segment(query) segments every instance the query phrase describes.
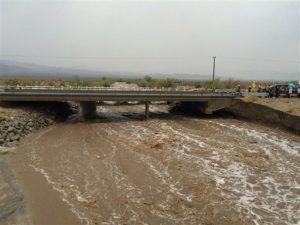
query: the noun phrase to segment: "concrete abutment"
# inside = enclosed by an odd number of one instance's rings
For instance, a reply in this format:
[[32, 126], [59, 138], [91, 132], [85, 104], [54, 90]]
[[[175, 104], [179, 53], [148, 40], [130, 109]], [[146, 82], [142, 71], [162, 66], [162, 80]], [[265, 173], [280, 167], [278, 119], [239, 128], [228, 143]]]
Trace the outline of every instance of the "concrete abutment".
[[233, 102], [232, 99], [212, 99], [207, 102], [199, 103], [199, 108], [201, 112], [207, 114], [211, 114], [216, 111], [230, 106]]
[[97, 114], [96, 111], [96, 102], [79, 102], [79, 117], [83, 119], [91, 119], [95, 118]]
[[207, 115], [212, 114], [216, 111], [226, 108], [233, 104], [233, 100], [231, 99], [212, 99], [205, 101], [185, 102], [179, 102], [174, 106], [172, 110], [174, 111], [178, 111], [192, 113], [196, 114], [202, 112], [200, 113], [209, 114]]
[[146, 102], [145, 103], [145, 118], [146, 120], [149, 119], [149, 106], [150, 102], [148, 101]]

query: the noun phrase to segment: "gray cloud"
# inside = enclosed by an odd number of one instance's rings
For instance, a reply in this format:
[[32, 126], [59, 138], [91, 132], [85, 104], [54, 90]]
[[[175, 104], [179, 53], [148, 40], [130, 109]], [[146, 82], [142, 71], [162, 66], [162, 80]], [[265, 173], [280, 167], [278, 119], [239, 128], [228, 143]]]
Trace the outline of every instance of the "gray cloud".
[[212, 56], [217, 55], [217, 76], [238, 77], [245, 79], [270, 78], [281, 75], [283, 79], [288, 73], [299, 74], [300, 48], [300, 42], [299, 1], [219, 1], [119, 1], [78, 1], [64, 0], [58, 1], [28, 0], [24, 1], [8, 0], [1, 0], [1, 58], [40, 64], [100, 70], [122, 71], [148, 73], [186, 73], [211, 74]]

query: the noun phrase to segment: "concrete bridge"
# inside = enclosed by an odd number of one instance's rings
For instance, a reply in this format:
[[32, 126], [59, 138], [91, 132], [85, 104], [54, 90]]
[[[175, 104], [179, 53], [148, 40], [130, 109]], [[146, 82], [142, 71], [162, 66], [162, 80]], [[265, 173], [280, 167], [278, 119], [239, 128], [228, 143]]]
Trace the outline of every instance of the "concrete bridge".
[[218, 110], [230, 105], [232, 101], [238, 95], [232, 90], [202, 91], [171, 89], [126, 89], [104, 88], [81, 87], [73, 88], [36, 87], [13, 86], [15, 87], [0, 87], [0, 101], [72, 101], [79, 102], [81, 107], [81, 116], [85, 118], [93, 117], [96, 112], [96, 102], [101, 101], [112, 101], [123, 102], [136, 101], [145, 103], [145, 117], [149, 119], [149, 104], [156, 101], [177, 102], [195, 102], [199, 104], [199, 110], [206, 114], [210, 114], [217, 110]]

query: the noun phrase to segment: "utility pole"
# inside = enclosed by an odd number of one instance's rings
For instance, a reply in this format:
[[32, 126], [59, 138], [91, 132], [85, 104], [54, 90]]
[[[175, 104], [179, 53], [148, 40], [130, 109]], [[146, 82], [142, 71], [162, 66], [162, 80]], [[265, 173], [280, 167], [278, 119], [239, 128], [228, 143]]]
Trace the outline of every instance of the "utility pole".
[[215, 77], [215, 62], [216, 56], [213, 56], [213, 75], [212, 80], [214, 83]]

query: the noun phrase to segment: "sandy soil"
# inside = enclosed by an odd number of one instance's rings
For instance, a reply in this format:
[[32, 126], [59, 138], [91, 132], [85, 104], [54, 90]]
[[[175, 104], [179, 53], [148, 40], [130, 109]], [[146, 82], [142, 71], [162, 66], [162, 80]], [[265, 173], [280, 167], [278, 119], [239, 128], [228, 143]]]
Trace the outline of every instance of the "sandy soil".
[[289, 113], [290, 114], [300, 116], [300, 98], [257, 98], [255, 101], [255, 103], [265, 105], [275, 109], [278, 110]]
[[1, 122], [1, 118], [7, 118], [16, 117], [22, 114], [23, 113], [27, 112], [27, 110], [13, 107], [10, 107], [6, 105], [5, 106], [0, 104], [0, 120]]
[[242, 225], [260, 224], [271, 225], [288, 225], [300, 223], [299, 197], [300, 193], [300, 137], [274, 129], [230, 118], [216, 118], [212, 117], [198, 118], [165, 115], [163, 106], [151, 106], [152, 118], [146, 122], [142, 120], [143, 106], [102, 106], [98, 108], [101, 119], [88, 123], [72, 123], [55, 125], [28, 136], [16, 149], [16, 154], [11, 154], [10, 158], [19, 183], [27, 200], [29, 211], [33, 224], [51, 225], [56, 224], [117, 224]]

